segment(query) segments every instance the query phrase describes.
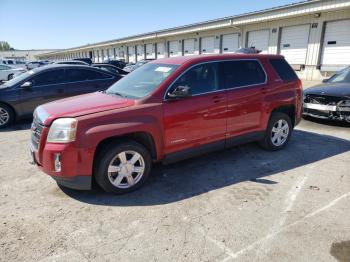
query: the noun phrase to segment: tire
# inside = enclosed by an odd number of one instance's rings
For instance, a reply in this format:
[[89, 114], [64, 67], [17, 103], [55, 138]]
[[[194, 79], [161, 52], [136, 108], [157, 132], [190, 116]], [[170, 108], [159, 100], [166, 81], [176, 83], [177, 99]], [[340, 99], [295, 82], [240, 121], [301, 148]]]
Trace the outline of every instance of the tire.
[[8, 76], [8, 80], [9, 80], [13, 79], [14, 75], [15, 74], [11, 74], [9, 75]]
[[265, 150], [274, 151], [279, 150], [283, 148], [288, 144], [293, 128], [292, 123], [290, 117], [286, 114], [280, 112], [276, 112], [271, 115], [264, 137], [260, 142], [260, 144]]
[[[114, 143], [102, 149], [100, 153], [97, 156], [95, 160], [94, 176], [97, 183], [104, 191], [116, 194], [124, 194], [135, 190], [141, 187], [146, 181], [151, 170], [152, 162], [149, 151], [142, 145], [132, 140], [128, 140], [122, 142]], [[132, 160], [135, 155], [136, 162], [132, 165]]]
[[15, 114], [12, 108], [4, 104], [1, 104], [0, 102], [0, 129], [3, 128], [4, 128], [10, 125], [14, 122], [15, 118]]

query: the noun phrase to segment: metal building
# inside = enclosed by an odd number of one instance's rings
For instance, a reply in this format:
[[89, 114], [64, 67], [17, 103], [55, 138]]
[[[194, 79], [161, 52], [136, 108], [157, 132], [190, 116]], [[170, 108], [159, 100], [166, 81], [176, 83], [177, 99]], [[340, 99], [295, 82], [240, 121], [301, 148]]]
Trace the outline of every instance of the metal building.
[[41, 59], [64, 60], [81, 57], [90, 57], [96, 62], [101, 62], [107, 58], [120, 59], [130, 62], [134, 62], [147, 58], [157, 58], [187, 55], [222, 53], [231, 53], [241, 47], [254, 47], [268, 54], [283, 54], [302, 79], [319, 80], [335, 71], [350, 65], [350, 0], [311, 0], [265, 10], [203, 22], [114, 40], [53, 52], [37, 55]]

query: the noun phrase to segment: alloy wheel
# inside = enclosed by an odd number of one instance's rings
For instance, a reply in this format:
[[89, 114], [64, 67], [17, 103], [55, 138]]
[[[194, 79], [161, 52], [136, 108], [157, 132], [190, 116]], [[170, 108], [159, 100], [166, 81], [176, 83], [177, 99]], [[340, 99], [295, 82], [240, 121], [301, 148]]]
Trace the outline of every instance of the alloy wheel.
[[290, 131], [289, 125], [287, 121], [283, 119], [281, 119], [277, 121], [273, 126], [271, 134], [271, 141], [273, 145], [278, 147], [283, 145], [287, 140], [289, 135], [289, 131]]
[[3, 126], [7, 124], [10, 118], [10, 116], [9, 112], [5, 109], [1, 107], [0, 108], [0, 126]]
[[141, 179], [145, 171], [145, 162], [141, 154], [135, 151], [123, 151], [116, 155], [112, 160], [109, 165], [108, 170], [108, 178], [112, 185], [118, 188], [125, 189], [130, 188], [137, 184]]

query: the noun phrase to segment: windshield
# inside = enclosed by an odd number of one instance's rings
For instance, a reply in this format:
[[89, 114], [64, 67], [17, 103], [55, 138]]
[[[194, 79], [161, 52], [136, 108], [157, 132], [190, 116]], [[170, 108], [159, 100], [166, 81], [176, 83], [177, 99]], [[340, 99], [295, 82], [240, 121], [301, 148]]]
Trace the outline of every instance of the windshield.
[[167, 78], [175, 71], [178, 65], [159, 64], [150, 63], [143, 66], [134, 71], [123, 78], [111, 86], [106, 92], [108, 94], [113, 94], [118, 95], [129, 98], [138, 99], [144, 97], [148, 95], [153, 91]]
[[330, 83], [350, 83], [350, 67], [349, 67], [345, 69], [344, 69], [333, 76], [326, 82]]
[[35, 71], [33, 70], [29, 70], [31, 71], [28, 71], [19, 75], [12, 79], [4, 83], [3, 86], [10, 86], [15, 85], [20, 82], [24, 80], [35, 73]]

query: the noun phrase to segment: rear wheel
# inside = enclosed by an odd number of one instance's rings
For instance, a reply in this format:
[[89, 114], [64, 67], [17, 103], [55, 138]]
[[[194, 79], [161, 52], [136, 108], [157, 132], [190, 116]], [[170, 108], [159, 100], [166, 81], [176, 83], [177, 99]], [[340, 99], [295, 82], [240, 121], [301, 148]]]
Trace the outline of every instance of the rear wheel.
[[3, 128], [8, 126], [14, 122], [15, 116], [15, 115], [12, 109], [8, 106], [0, 103], [0, 128]]
[[118, 194], [128, 193], [137, 189], [144, 184], [147, 179], [150, 172], [152, 163], [150, 155], [147, 149], [140, 144], [133, 141], [126, 141], [128, 142], [116, 143], [106, 147], [97, 156], [94, 175], [99, 186], [107, 192]]
[[267, 150], [273, 151], [281, 149], [285, 147], [289, 141], [293, 129], [291, 120], [289, 116], [283, 113], [276, 112], [271, 115], [265, 135], [262, 141], [260, 141], [260, 145]]

